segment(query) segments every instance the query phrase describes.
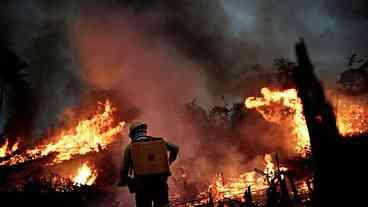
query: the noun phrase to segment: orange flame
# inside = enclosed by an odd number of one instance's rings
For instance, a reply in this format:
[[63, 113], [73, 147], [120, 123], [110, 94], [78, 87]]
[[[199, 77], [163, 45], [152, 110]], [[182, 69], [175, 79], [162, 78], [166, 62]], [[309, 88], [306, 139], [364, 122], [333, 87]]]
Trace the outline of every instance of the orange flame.
[[27, 161], [42, 158], [56, 152], [56, 156], [50, 165], [57, 164], [70, 159], [77, 155], [84, 155], [90, 152], [98, 152], [101, 150], [105, 149], [113, 142], [116, 135], [122, 133], [125, 122], [121, 122], [115, 126], [113, 126], [114, 120], [112, 115], [115, 110], [110, 101], [107, 100], [104, 104], [100, 103], [98, 104], [103, 106], [103, 110], [100, 109], [92, 118], [80, 121], [74, 129], [70, 130], [66, 130], [51, 140], [57, 140], [45, 145], [40, 145], [26, 151], [25, 153], [13, 156], [10, 159], [0, 162], [0, 166], [9, 165], [16, 165]]
[[77, 185], [92, 185], [95, 183], [95, 179], [96, 181], [98, 175], [96, 170], [91, 167], [86, 163], [83, 163], [79, 169], [78, 169], [77, 173], [72, 179], [76, 186]]
[[266, 165], [264, 171], [264, 173], [268, 175], [270, 177], [267, 179], [272, 179], [274, 177], [275, 173], [274, 163], [272, 161], [272, 156], [270, 154], [266, 154], [264, 157], [264, 160]]
[[[212, 195], [215, 201], [223, 200], [227, 198], [232, 199], [238, 199], [242, 200], [244, 195], [245, 189], [251, 185], [253, 193], [257, 194], [265, 190], [268, 186], [267, 179], [272, 179], [275, 175], [275, 171], [274, 166], [275, 166], [272, 160], [272, 156], [269, 154], [264, 155], [264, 168], [263, 172], [268, 176], [266, 177], [258, 174], [254, 171], [244, 173], [237, 177], [231, 177], [225, 178], [223, 174], [218, 174], [215, 179], [212, 185], [209, 186], [212, 191]], [[287, 168], [283, 168], [279, 170], [287, 171]]]
[[4, 144], [1, 146], [0, 147], [0, 158], [3, 158], [9, 156], [15, 152], [17, 149], [18, 151], [19, 141], [19, 140], [10, 147], [9, 145], [9, 141], [10, 140], [6, 139]]
[[309, 135], [307, 126], [305, 118], [303, 114], [303, 106], [301, 101], [297, 94], [296, 89], [290, 89], [282, 91], [274, 90], [267, 88], [262, 88], [261, 93], [264, 97], [250, 97], [245, 100], [245, 106], [250, 109], [254, 108], [268, 121], [274, 123], [281, 124], [285, 122], [288, 117], [291, 117], [291, 121], [289, 123], [293, 129], [293, 134], [296, 138], [297, 145], [295, 149], [299, 153], [304, 156], [305, 156], [310, 146]]
[[367, 112], [368, 107], [365, 101], [356, 100], [352, 100], [346, 97], [342, 97], [338, 102], [336, 112], [337, 125], [340, 133], [344, 136], [350, 136], [363, 133], [368, 132], [368, 110]]
[[[296, 138], [297, 142], [296, 146], [296, 150], [300, 155], [304, 156], [310, 151], [310, 142], [308, 130], [303, 112], [303, 107], [300, 98], [298, 98], [296, 89], [291, 89], [282, 91], [274, 90], [267, 88], [262, 88], [261, 93], [264, 97], [248, 97], [245, 101], [246, 107], [251, 109], [254, 108], [269, 122], [280, 124], [288, 123], [293, 129], [293, 134]], [[341, 97], [337, 105], [336, 114], [337, 126], [341, 135], [346, 136], [350, 136], [368, 132], [368, 114], [366, 101], [352, 100], [346, 97]], [[291, 116], [292, 119], [286, 119]]]

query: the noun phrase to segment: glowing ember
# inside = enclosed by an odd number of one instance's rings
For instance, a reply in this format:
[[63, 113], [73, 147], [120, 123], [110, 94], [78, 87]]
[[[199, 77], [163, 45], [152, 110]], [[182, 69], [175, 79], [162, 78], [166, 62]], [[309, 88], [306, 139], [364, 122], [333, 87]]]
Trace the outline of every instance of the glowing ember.
[[72, 178], [73, 182], [77, 185], [90, 185], [94, 184], [98, 174], [97, 175], [97, 171], [90, 167], [87, 163], [83, 163], [81, 167], [78, 170], [77, 174]]
[[[282, 91], [267, 89], [269, 88], [262, 88], [261, 93], [264, 97], [250, 97], [245, 100], [246, 107], [251, 109], [254, 108], [268, 121], [279, 124], [289, 123], [293, 129], [293, 134], [296, 138], [297, 145], [295, 150], [302, 155], [305, 156], [308, 151], [310, 146], [308, 129], [307, 127], [305, 118], [303, 114], [303, 106], [299, 97], [298, 97], [296, 89], [290, 89]], [[287, 118], [291, 117], [291, 121]]]
[[1, 146], [0, 147], [0, 158], [3, 158], [9, 156], [15, 152], [18, 148], [19, 144], [19, 140], [10, 147], [9, 145], [9, 141], [10, 140], [6, 139], [4, 144]]
[[115, 110], [110, 101], [106, 101], [104, 104], [100, 103], [98, 104], [101, 106], [97, 113], [90, 119], [80, 121], [74, 129], [64, 131], [57, 136], [52, 138], [51, 140], [57, 140], [45, 145], [40, 145], [28, 150], [23, 154], [12, 156], [11, 158], [0, 163], [0, 166], [5, 165], [16, 165], [31, 160], [33, 160], [47, 156], [56, 152], [56, 156], [50, 165], [60, 163], [66, 160], [71, 160], [73, 156], [86, 154], [90, 152], [97, 152], [106, 148], [113, 142], [116, 135], [122, 133], [125, 122], [121, 122], [115, 126], [114, 125], [113, 113]]

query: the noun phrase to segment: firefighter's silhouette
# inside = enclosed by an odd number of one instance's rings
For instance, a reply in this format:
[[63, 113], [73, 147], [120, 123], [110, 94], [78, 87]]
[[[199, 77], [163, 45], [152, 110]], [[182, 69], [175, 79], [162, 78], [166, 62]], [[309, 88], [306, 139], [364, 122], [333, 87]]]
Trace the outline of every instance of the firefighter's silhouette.
[[130, 125], [129, 137], [131, 138], [131, 142], [125, 149], [123, 157], [123, 164], [121, 172], [121, 179], [118, 186], [128, 186], [130, 192], [135, 193], [136, 205], [138, 207], [162, 207], [169, 206], [168, 189], [167, 179], [171, 175], [169, 167], [176, 159], [178, 154], [179, 148], [175, 145], [166, 141], [162, 138], [152, 137], [147, 135], [147, 124], [140, 122], [136, 122]]

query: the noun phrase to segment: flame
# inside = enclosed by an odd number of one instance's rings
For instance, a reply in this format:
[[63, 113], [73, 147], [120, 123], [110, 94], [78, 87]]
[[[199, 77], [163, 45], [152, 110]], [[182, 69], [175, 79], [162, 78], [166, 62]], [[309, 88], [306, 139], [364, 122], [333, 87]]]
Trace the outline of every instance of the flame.
[[0, 147], [0, 158], [3, 158], [9, 156], [15, 152], [17, 149], [18, 151], [19, 142], [19, 138], [10, 148], [9, 144], [9, 140], [7, 139], [6, 139], [4, 144], [1, 146]]
[[263, 177], [258, 176], [257, 173], [252, 171], [252, 172], [243, 173], [239, 176], [235, 177], [226, 177], [222, 174], [218, 174], [215, 178], [213, 183], [210, 187], [212, 191], [213, 200], [218, 201], [226, 199], [243, 199], [244, 194], [245, 190], [248, 186], [252, 186], [252, 190], [255, 191], [266, 189], [267, 185]]
[[93, 185], [98, 175], [96, 170], [91, 167], [86, 163], [83, 163], [79, 169], [78, 170], [76, 174], [72, 179], [75, 184], [78, 185]]
[[337, 125], [340, 133], [344, 136], [351, 136], [368, 132], [368, 113], [367, 109], [368, 107], [366, 101], [362, 101], [358, 99], [352, 100], [346, 97], [342, 97], [337, 103], [336, 112]]
[[[276, 90], [272, 90], [268, 88], [262, 88], [261, 93], [264, 97], [248, 97], [245, 101], [245, 106], [250, 109], [255, 108], [267, 121], [278, 124], [282, 124], [286, 123], [293, 129], [292, 133], [296, 139], [296, 152], [303, 156], [310, 152], [310, 140], [305, 118], [303, 114], [303, 106], [300, 98], [298, 98], [296, 89], [290, 89], [282, 91]], [[352, 100], [346, 97], [340, 97], [337, 103], [336, 114], [337, 126], [341, 135], [346, 136], [352, 136], [368, 132], [368, 118], [367, 103], [366, 101]], [[287, 118], [291, 116], [291, 120]]]
[[274, 177], [275, 173], [274, 163], [272, 161], [272, 156], [270, 154], [266, 154], [264, 157], [264, 159], [266, 166], [264, 170], [264, 173], [268, 175], [270, 180], [271, 179]]
[[[267, 88], [262, 88], [261, 93], [264, 97], [248, 97], [245, 101], [245, 106], [250, 109], [254, 108], [268, 121], [273, 123], [282, 124], [288, 122], [291, 126], [293, 130], [292, 133], [296, 138], [296, 144], [295, 151], [303, 156], [305, 156], [308, 151], [310, 147], [309, 135], [307, 126], [305, 118], [303, 114], [303, 106], [301, 101], [297, 94], [297, 89], [290, 89], [282, 91], [274, 90]], [[291, 121], [287, 118], [291, 117]]]
[[6, 139], [5, 143], [0, 147], [0, 155], [1, 159], [2, 157], [6, 157], [7, 155], [8, 144], [8, 140]]
[[114, 140], [117, 134], [122, 133], [125, 122], [121, 122], [114, 126], [113, 112], [116, 110], [108, 100], [103, 103], [99, 103], [100, 107], [96, 114], [90, 119], [80, 121], [74, 129], [62, 131], [58, 136], [51, 138], [51, 140], [56, 140], [44, 145], [40, 145], [26, 151], [25, 153], [13, 156], [10, 159], [0, 162], [0, 166], [9, 165], [15, 165], [23, 163], [27, 161], [38, 159], [49, 155], [56, 152], [56, 156], [49, 165], [57, 164], [70, 159], [77, 155], [84, 155], [91, 152], [98, 152], [107, 148]]
[[[215, 201], [218, 201], [226, 199], [238, 199], [243, 200], [245, 190], [248, 186], [252, 186], [252, 193], [259, 194], [267, 188], [268, 184], [267, 179], [272, 180], [275, 175], [275, 170], [274, 165], [271, 154], [266, 154], [264, 157], [264, 168], [263, 172], [267, 177], [259, 174], [254, 171], [244, 173], [239, 176], [235, 177], [229, 177], [225, 178], [223, 174], [218, 174], [215, 178], [213, 184], [210, 185], [210, 189], [212, 190], [212, 195]], [[287, 168], [283, 168], [279, 170], [287, 171]]]

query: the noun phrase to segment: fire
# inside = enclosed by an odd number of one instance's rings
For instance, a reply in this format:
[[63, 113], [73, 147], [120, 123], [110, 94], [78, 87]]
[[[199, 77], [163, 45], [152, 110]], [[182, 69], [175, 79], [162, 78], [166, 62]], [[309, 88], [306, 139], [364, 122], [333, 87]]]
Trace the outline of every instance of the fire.
[[3, 158], [9, 156], [15, 152], [17, 149], [18, 151], [19, 141], [19, 140], [14, 143], [10, 148], [9, 144], [9, 140], [7, 139], [6, 139], [4, 144], [1, 146], [0, 147], [0, 158]]
[[56, 140], [44, 145], [40, 145], [28, 150], [24, 153], [10, 157], [10, 159], [0, 162], [0, 166], [9, 165], [16, 165], [24, 162], [41, 158], [49, 155], [55, 152], [56, 156], [49, 165], [57, 164], [70, 159], [77, 155], [84, 155], [91, 152], [98, 152], [107, 148], [114, 140], [118, 134], [122, 133], [125, 122], [121, 122], [114, 126], [113, 112], [116, 110], [108, 100], [104, 103], [99, 103], [99, 109], [95, 115], [92, 118], [80, 121], [74, 129], [62, 131], [59, 135], [50, 139], [51, 140]]
[[[250, 109], [255, 108], [267, 121], [278, 124], [283, 124], [287, 121], [293, 129], [293, 134], [296, 138], [296, 152], [300, 153], [301, 155], [305, 156], [310, 146], [308, 129], [307, 127], [305, 118], [303, 114], [303, 106], [301, 101], [297, 94], [297, 89], [290, 89], [282, 91], [274, 90], [267, 88], [262, 88], [261, 93], [264, 97], [248, 97], [245, 101], [245, 106]], [[291, 121], [287, 118], [291, 117]]]
[[346, 97], [342, 97], [337, 103], [336, 109], [337, 121], [337, 125], [340, 133], [345, 136], [350, 136], [363, 133], [368, 132], [368, 113], [367, 109], [368, 107], [366, 102], [358, 100], [352, 100]]
[[90, 185], [94, 184], [96, 179], [98, 175], [96, 170], [91, 167], [86, 163], [83, 163], [81, 167], [78, 170], [76, 175], [72, 178], [73, 182], [77, 185]]
[[[297, 142], [295, 151], [304, 156], [310, 151], [310, 142], [308, 130], [303, 112], [303, 106], [299, 97], [298, 97], [296, 89], [290, 89], [282, 91], [276, 90], [272, 90], [268, 88], [262, 88], [261, 93], [264, 97], [249, 97], [244, 101], [247, 108], [251, 109], [255, 108], [267, 121], [278, 124], [282, 124], [287, 123], [293, 129], [292, 133], [296, 138]], [[342, 97], [337, 101], [336, 114], [337, 126], [341, 135], [346, 136], [351, 136], [368, 132], [368, 113], [367, 109], [368, 107], [366, 101], [352, 100], [346, 97]]]
[[[242, 200], [244, 195], [245, 190], [250, 186], [252, 187], [252, 190], [254, 194], [260, 193], [268, 187], [268, 183], [267, 179], [270, 180], [275, 176], [275, 170], [274, 165], [271, 154], [266, 154], [264, 157], [264, 165], [263, 176], [254, 171], [244, 173], [237, 177], [229, 177], [225, 179], [224, 174], [218, 174], [215, 178], [214, 182], [210, 187], [214, 200], [217, 201], [223, 200], [228, 198], [231, 199], [238, 199]], [[279, 170], [287, 170], [285, 167]]]
[[272, 161], [272, 156], [270, 154], [266, 154], [264, 157], [264, 159], [266, 166], [264, 172], [264, 173], [268, 175], [270, 179], [271, 178], [274, 177], [275, 172], [274, 163]]
[[215, 201], [223, 200], [227, 198], [234, 199], [242, 199], [244, 195], [245, 189], [249, 186], [254, 186], [253, 190], [260, 190], [266, 188], [266, 184], [262, 177], [257, 176], [256, 172], [248, 172], [236, 177], [229, 177], [225, 178], [224, 174], [218, 174], [215, 178], [213, 183], [210, 187], [212, 195]]

